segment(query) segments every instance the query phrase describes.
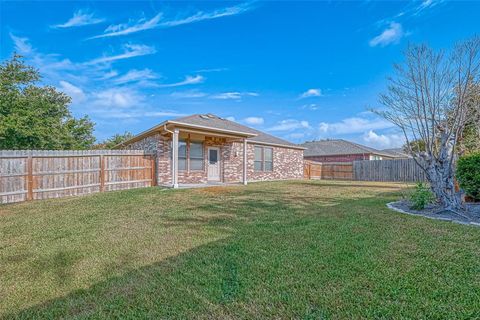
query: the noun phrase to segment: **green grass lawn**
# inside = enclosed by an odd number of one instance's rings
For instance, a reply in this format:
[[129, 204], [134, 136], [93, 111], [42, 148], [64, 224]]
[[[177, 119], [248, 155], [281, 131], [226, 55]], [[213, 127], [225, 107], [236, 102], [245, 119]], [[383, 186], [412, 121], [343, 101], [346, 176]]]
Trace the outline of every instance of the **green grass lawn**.
[[384, 204], [400, 197], [402, 184], [317, 181], [287, 182], [255, 183], [248, 186], [179, 190], [152, 188], [106, 193], [77, 198], [68, 198], [0, 206], [0, 318], [209, 318], [300, 318], [304, 319], [335, 318], [480, 318], [480, 228], [476, 228], [404, 215], [388, 210]]

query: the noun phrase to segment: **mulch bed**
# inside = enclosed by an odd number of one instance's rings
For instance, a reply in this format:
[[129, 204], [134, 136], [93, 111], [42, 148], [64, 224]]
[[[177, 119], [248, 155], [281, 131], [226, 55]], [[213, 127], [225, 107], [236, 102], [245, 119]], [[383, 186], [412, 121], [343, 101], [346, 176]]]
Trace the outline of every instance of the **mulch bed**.
[[480, 227], [480, 204], [467, 203], [464, 211], [459, 212], [455, 212], [447, 210], [443, 210], [441, 206], [435, 205], [431, 205], [427, 206], [424, 210], [415, 210], [411, 209], [411, 203], [406, 200], [400, 200], [402, 201], [392, 202], [387, 204], [387, 208], [388, 207], [393, 210], [398, 212], [407, 214], [412, 215], [422, 216], [427, 218], [448, 221], [463, 224], [478, 226]]

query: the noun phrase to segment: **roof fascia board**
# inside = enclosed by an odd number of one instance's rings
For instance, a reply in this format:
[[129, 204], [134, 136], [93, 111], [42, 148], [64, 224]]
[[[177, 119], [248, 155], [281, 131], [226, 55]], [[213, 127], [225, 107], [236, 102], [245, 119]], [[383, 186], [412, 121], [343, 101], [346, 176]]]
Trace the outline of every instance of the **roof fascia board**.
[[294, 149], [302, 150], [306, 150], [306, 148], [298, 146], [288, 145], [281, 144], [271, 143], [256, 141], [248, 140], [247, 138], [247, 143], [251, 144], [255, 144], [262, 145], [280, 147]]

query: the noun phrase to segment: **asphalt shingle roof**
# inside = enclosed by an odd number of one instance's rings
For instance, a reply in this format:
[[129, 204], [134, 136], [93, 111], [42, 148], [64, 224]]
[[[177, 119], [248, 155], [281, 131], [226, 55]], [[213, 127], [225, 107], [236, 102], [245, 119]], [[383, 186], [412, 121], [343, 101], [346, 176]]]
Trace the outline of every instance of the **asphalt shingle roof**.
[[408, 158], [412, 157], [401, 148], [392, 148], [390, 149], [382, 149], [381, 151], [385, 153], [390, 154], [394, 157], [401, 158]]
[[257, 136], [247, 139], [251, 141], [268, 144], [273, 144], [293, 147], [298, 148], [303, 147], [290, 142], [271, 135], [266, 133], [240, 124], [217, 116], [212, 114], [208, 114], [204, 115], [200, 114], [196, 114], [171, 120], [172, 122], [179, 123], [183, 123], [187, 125], [194, 125], [207, 127], [215, 129], [224, 130], [235, 131], [247, 133], [256, 134]]
[[341, 139], [331, 139], [327, 140], [323, 140], [306, 142], [300, 145], [306, 149], [304, 152], [304, 156], [322, 156], [337, 155], [360, 154], [373, 154], [389, 156], [391, 157], [392, 155], [382, 151]]

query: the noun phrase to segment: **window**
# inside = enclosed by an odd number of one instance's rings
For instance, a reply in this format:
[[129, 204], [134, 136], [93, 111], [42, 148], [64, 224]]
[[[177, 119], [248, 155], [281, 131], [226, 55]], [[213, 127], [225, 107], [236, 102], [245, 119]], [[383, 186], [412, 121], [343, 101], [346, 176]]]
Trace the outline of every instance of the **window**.
[[257, 171], [272, 171], [273, 169], [273, 149], [268, 147], [265, 147], [255, 146], [254, 151], [255, 156], [254, 163], [254, 170]]
[[190, 151], [189, 155], [190, 165], [190, 170], [203, 170], [204, 168], [204, 162], [203, 143], [199, 142], [190, 142]]
[[264, 171], [272, 171], [273, 169], [273, 149], [271, 148], [264, 148]]
[[255, 153], [254, 170], [257, 171], [261, 171], [263, 170], [263, 166], [262, 162], [263, 158], [262, 154], [263, 148], [261, 147], [257, 147], [256, 145], [255, 149]]
[[215, 165], [218, 161], [218, 150], [216, 149], [209, 149], [209, 164]]
[[186, 141], [183, 140], [179, 140], [178, 147], [178, 169], [181, 170], [187, 170], [187, 145]]

